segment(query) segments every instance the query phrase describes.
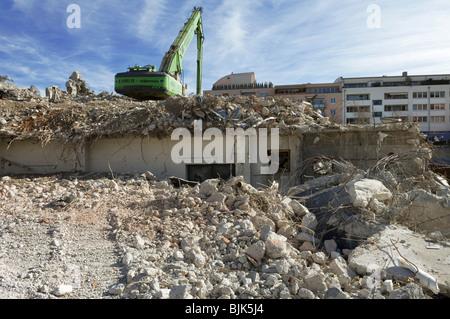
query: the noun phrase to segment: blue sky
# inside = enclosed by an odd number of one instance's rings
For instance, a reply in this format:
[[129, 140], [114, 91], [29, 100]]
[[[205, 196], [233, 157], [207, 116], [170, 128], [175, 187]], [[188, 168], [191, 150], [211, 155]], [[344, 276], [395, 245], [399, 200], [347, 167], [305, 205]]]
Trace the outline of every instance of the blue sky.
[[[18, 86], [27, 87], [34, 85], [45, 95], [45, 88], [54, 84], [65, 90], [65, 82], [74, 70], [80, 71], [88, 86], [97, 93], [114, 90], [114, 74], [125, 71], [129, 65], [160, 65], [162, 59], [195, 6], [203, 6], [204, 48], [202, 90], [210, 89], [215, 81], [230, 73], [255, 72], [257, 82], [271, 82], [277, 85], [333, 82], [339, 77], [399, 75], [405, 70], [410, 74], [450, 74], [450, 3], [446, 0], [409, 1], [365, 0], [322, 1], [290, 0], [136, 0], [126, 1], [104, 0], [0, 0], [0, 74], [10, 76]], [[183, 60], [184, 78], [190, 92], [195, 92], [196, 78], [196, 44], [194, 38]], [[72, 13], [66, 10], [71, 3], [80, 7], [80, 28], [68, 28], [67, 19]]]

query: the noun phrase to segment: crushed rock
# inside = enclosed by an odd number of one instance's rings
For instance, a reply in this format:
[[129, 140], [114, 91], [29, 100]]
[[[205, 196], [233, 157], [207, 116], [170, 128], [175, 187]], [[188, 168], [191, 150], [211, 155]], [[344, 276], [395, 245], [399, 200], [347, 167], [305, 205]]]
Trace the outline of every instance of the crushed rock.
[[[148, 174], [138, 175], [118, 175], [114, 180], [104, 175], [77, 176], [73, 175], [3, 177], [0, 181], [0, 292], [1, 298], [150, 298], [200, 298], [239, 299], [258, 298], [316, 299], [403, 298], [432, 298], [416, 283], [395, 281], [394, 288], [388, 289], [391, 278], [380, 278], [382, 284], [370, 290], [348, 265], [346, 256], [337, 244], [327, 244], [327, 248], [340, 253], [334, 259], [324, 246], [317, 245], [315, 251], [302, 251], [296, 237], [279, 235], [280, 225], [290, 225], [298, 232], [302, 232], [301, 223], [296, 219], [291, 205], [283, 204], [284, 198], [275, 187], [256, 189], [245, 183], [242, 177], [235, 177], [228, 180], [209, 180], [206, 184], [215, 186], [218, 190], [210, 195], [206, 187], [184, 185], [176, 188], [172, 183], [147, 178]], [[261, 227], [252, 222], [257, 215], [273, 222], [274, 227]], [[208, 201], [209, 198], [218, 198], [217, 194], [223, 194], [222, 200]], [[70, 194], [74, 197], [69, 201], [61, 200]], [[164, 188], [159, 187], [162, 182], [166, 182]], [[248, 205], [242, 206], [242, 201], [247, 201]]]
[[[281, 194], [276, 183], [266, 188], [256, 189], [239, 176], [226, 180], [216, 179], [178, 185], [171, 179], [159, 180], [150, 172], [140, 174], [96, 175], [4, 176], [0, 178], [0, 298], [114, 298], [137, 299], [199, 298], [228, 299], [342, 299], [437, 298], [410, 277], [375, 276], [368, 270], [362, 271], [348, 259], [357, 247], [370, 245], [371, 238], [388, 224], [402, 223], [415, 226], [403, 209], [412, 206], [414, 190], [420, 189], [421, 196], [414, 196], [415, 201], [438, 197], [445, 213], [450, 201], [447, 181], [425, 167], [430, 158], [430, 149], [418, 147], [414, 150], [382, 158], [373, 168], [364, 171], [345, 161], [332, 160], [333, 173], [312, 179]], [[205, 127], [279, 127], [282, 133], [292, 131], [309, 132], [323, 129], [348, 130], [359, 126], [333, 124], [313, 109], [311, 105], [280, 98], [261, 99], [254, 97], [177, 96], [163, 101], [138, 101], [105, 92], [96, 94], [89, 89], [79, 73], [74, 71], [66, 84], [67, 92], [53, 86], [46, 90], [46, 97], [42, 97], [33, 89], [23, 89], [4, 81], [0, 83], [0, 136], [12, 138], [80, 143], [84, 138], [129, 133], [164, 137], [178, 127], [192, 129], [194, 120], [203, 119]], [[431, 239], [444, 244], [449, 235], [446, 227], [429, 231]], [[391, 124], [404, 130], [418, 130], [413, 124]]]

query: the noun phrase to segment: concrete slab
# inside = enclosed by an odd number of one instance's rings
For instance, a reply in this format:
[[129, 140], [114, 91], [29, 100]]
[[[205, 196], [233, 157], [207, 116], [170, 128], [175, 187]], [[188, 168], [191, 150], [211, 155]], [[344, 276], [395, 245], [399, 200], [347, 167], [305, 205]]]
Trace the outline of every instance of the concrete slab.
[[[440, 291], [442, 295], [450, 296], [450, 242], [446, 241], [434, 241], [418, 233], [416, 233], [403, 226], [389, 225], [383, 230], [370, 237], [367, 242], [354, 249], [348, 258], [348, 265], [360, 276], [369, 275], [379, 272], [381, 279], [388, 279], [405, 280], [409, 277], [414, 277], [413, 273], [404, 267], [400, 267], [398, 261], [399, 251], [404, 258], [413, 263], [420, 269], [437, 279]], [[397, 248], [393, 246], [392, 241]]]

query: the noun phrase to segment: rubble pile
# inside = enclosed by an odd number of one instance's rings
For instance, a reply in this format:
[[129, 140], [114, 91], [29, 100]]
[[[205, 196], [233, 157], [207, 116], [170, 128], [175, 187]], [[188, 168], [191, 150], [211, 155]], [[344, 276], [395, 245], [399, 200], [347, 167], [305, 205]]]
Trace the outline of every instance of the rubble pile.
[[[383, 269], [383, 265], [366, 265], [361, 262], [364, 247], [370, 246], [369, 252], [380, 250], [370, 244], [375, 241], [366, 234], [357, 247], [351, 248], [341, 244], [339, 238], [325, 237], [326, 231], [320, 229], [319, 214], [315, 214], [298, 199], [282, 195], [275, 184], [268, 188], [256, 189], [244, 181], [242, 177], [234, 177], [228, 180], [212, 179], [193, 185], [177, 183], [177, 179], [158, 180], [150, 171], [142, 175], [92, 176], [61, 176], [19, 178], [3, 177], [0, 182], [2, 225], [0, 229], [0, 246], [6, 254], [0, 256], [0, 263], [7, 258], [6, 247], [14, 242], [14, 237], [24, 233], [21, 227], [46, 223], [58, 226], [59, 232], [41, 231], [40, 237], [52, 233], [52, 240], [40, 240], [38, 246], [50, 242], [53, 259], [40, 266], [30, 267], [37, 276], [22, 275], [20, 282], [29, 282], [29, 298], [83, 298], [87, 296], [97, 298], [173, 298], [228, 299], [232, 298], [341, 299], [376, 299], [397, 298], [412, 299], [435, 298], [439, 292], [433, 291], [414, 280], [414, 273], [408, 270], [394, 272]], [[115, 264], [123, 270], [114, 279], [108, 281], [89, 266], [88, 258], [101, 259], [103, 255], [77, 251], [81, 245], [76, 237], [97, 227], [109, 227], [109, 238], [116, 242]], [[35, 269], [48, 264], [59, 265], [61, 269], [81, 268], [76, 286], [67, 272], [56, 278]], [[89, 220], [86, 228], [69, 231], [66, 224], [81, 224]], [[448, 282], [439, 282], [440, 294], [448, 293]], [[433, 242], [441, 249], [445, 249], [446, 240], [442, 237]], [[358, 214], [361, 219], [370, 221], [370, 217], [362, 211]], [[97, 290], [92, 290], [93, 281], [103, 283]], [[450, 260], [434, 261], [448, 268]], [[81, 265], [74, 264], [74, 259], [84, 258]], [[34, 229], [26, 236], [38, 236], [38, 232]], [[33, 249], [23, 244], [20, 249]], [[104, 214], [106, 218], [98, 218], [99, 214]], [[379, 203], [387, 201], [379, 197]], [[396, 264], [394, 269], [402, 268]]]
[[[39, 91], [36, 87], [32, 85], [29, 89], [23, 88], [19, 88], [12, 83], [4, 81], [0, 81], [0, 99], [10, 99], [16, 101], [28, 101], [33, 102], [40, 101], [41, 97]], [[0, 78], [1, 80], [1, 75]]]
[[[450, 296], [449, 222], [450, 202], [449, 184], [443, 177], [427, 169], [432, 154], [429, 148], [416, 144], [416, 148], [380, 159], [373, 167], [363, 170], [344, 160], [328, 159], [315, 163], [322, 174], [286, 190], [281, 190], [275, 182], [269, 187], [257, 189], [238, 176], [227, 179], [208, 179], [200, 183], [173, 177], [161, 180], [150, 172], [142, 174], [66, 174], [46, 176], [0, 176], [0, 298], [26, 298], [235, 299], [430, 299]], [[54, 141], [78, 143], [84, 139], [123, 134], [167, 136], [177, 127], [193, 128], [193, 120], [203, 120], [203, 127], [227, 128], [276, 127], [282, 132], [317, 132], [323, 129], [350, 130], [353, 126], [332, 124], [308, 103], [279, 98], [192, 96], [178, 96], [162, 101], [137, 101], [105, 92], [93, 94], [78, 72], [74, 72], [66, 84], [67, 93], [54, 86], [48, 88], [45, 98], [31, 97], [8, 82], [0, 82], [0, 136], [18, 139], [37, 139], [44, 143]], [[385, 124], [409, 130], [411, 123]]]
[[[289, 99], [276, 97], [263, 98], [240, 96], [233, 97], [199, 96], [176, 96], [163, 101], [139, 101], [106, 92], [95, 94], [89, 89], [79, 73], [74, 71], [66, 85], [67, 93], [54, 86], [47, 88], [46, 97], [18, 103], [15, 98], [7, 98], [0, 101], [0, 134], [19, 139], [35, 138], [45, 142], [56, 140], [65, 143], [76, 142], [88, 137], [94, 138], [119, 134], [138, 134], [146, 136], [170, 136], [174, 129], [181, 127], [193, 130], [195, 120], [202, 120], [204, 129], [211, 127], [222, 129], [226, 127], [256, 128], [261, 127], [276, 127], [280, 129], [280, 134], [296, 131], [300, 133], [319, 132], [324, 129], [334, 129], [338, 131], [352, 129], [351, 125], [345, 127], [330, 122], [328, 118], [324, 117], [307, 102], [296, 102]], [[402, 123], [389, 125], [408, 129], [413, 123]]]

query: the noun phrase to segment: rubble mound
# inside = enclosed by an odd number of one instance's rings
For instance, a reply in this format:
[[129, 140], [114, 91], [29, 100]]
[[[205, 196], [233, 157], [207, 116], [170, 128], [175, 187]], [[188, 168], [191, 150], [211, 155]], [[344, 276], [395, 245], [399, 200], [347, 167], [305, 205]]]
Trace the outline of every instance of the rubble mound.
[[[13, 95], [2, 95], [7, 98], [0, 101], [1, 135], [19, 139], [38, 139], [45, 143], [51, 140], [56, 140], [63, 143], [80, 141], [90, 137], [94, 138], [122, 134], [138, 134], [146, 136], [170, 136], [174, 129], [181, 127], [193, 130], [195, 120], [202, 120], [203, 128], [214, 127], [221, 129], [228, 127], [243, 128], [279, 128], [280, 135], [295, 131], [302, 133], [311, 132], [319, 132], [326, 129], [347, 130], [359, 127], [350, 125], [344, 127], [331, 122], [328, 118], [324, 117], [307, 102], [297, 102], [286, 98], [272, 97], [264, 98], [240, 96], [233, 97], [201, 96], [175, 96], [162, 101], [138, 101], [122, 96], [105, 92], [96, 95], [89, 89], [79, 72], [74, 71], [67, 83], [67, 93], [54, 86], [47, 88], [46, 97], [19, 103], [15, 97], [20, 90], [15, 87]], [[403, 129], [414, 127], [413, 123], [388, 124]]]
[[8, 99], [16, 101], [30, 101], [32, 102], [41, 100], [41, 97], [39, 91], [36, 87], [32, 85], [29, 89], [24, 88], [20, 88], [13, 84], [13, 81], [6, 76], [0, 76], [0, 99]]
[[[257, 189], [238, 176], [227, 179], [208, 179], [202, 182], [185, 181], [174, 176], [159, 181], [152, 173], [97, 175], [66, 174], [47, 176], [2, 176], [0, 183], [0, 297], [9, 298], [249, 299], [427, 299], [450, 295], [448, 250], [450, 197], [448, 181], [426, 168], [432, 151], [422, 145], [410, 150], [382, 158], [371, 168], [363, 170], [346, 161], [324, 158], [316, 164], [321, 174], [283, 192], [275, 182], [268, 187]], [[53, 140], [76, 143], [84, 139], [121, 134], [138, 134], [144, 136], [166, 136], [179, 127], [193, 129], [194, 120], [203, 120], [203, 128], [279, 128], [281, 132], [317, 132], [323, 129], [350, 130], [353, 126], [335, 125], [312, 108], [311, 104], [280, 98], [193, 96], [176, 96], [163, 101], [138, 101], [104, 92], [97, 95], [90, 91], [78, 72], [74, 72], [67, 83], [67, 93], [51, 86], [45, 98], [24, 98], [26, 93], [6, 82], [0, 82], [0, 136], [16, 139], [33, 139], [46, 143]], [[385, 124], [415, 130], [411, 123]], [[414, 240], [414, 251], [408, 244]]]
[[[117, 175], [113, 178], [103, 175], [78, 176], [74, 175], [39, 177], [3, 177], [0, 181], [0, 219], [1, 245], [0, 264], [10, 264], [8, 269], [0, 267], [0, 272], [5, 279], [0, 289], [0, 296], [34, 298], [60, 298], [239, 299], [427, 299], [448, 294], [448, 282], [439, 278], [439, 286], [431, 286], [414, 279], [414, 272], [395, 263], [384, 269], [383, 260], [370, 262], [373, 253], [384, 253], [391, 248], [389, 258], [396, 259], [399, 255], [387, 238], [393, 238], [399, 253], [413, 263], [424, 256], [410, 254], [407, 241], [400, 241], [394, 227], [387, 236], [375, 231], [352, 250], [341, 244], [338, 238], [324, 238], [325, 231], [320, 228], [319, 214], [315, 214], [298, 200], [281, 194], [276, 184], [267, 188], [257, 189], [246, 183], [242, 177], [233, 177], [228, 180], [210, 179], [200, 183], [182, 183], [176, 178], [158, 180], [150, 171], [140, 175]], [[440, 263], [432, 275], [440, 275], [448, 266], [449, 260], [425, 260], [418, 265]], [[448, 249], [445, 239], [441, 238], [432, 244], [444, 254]], [[420, 236], [397, 226], [408, 239]], [[52, 259], [41, 260], [42, 250], [51, 252]], [[370, 220], [370, 216], [361, 212], [359, 218]], [[427, 242], [422, 239], [415, 247]], [[391, 223], [385, 222], [385, 229]]]

